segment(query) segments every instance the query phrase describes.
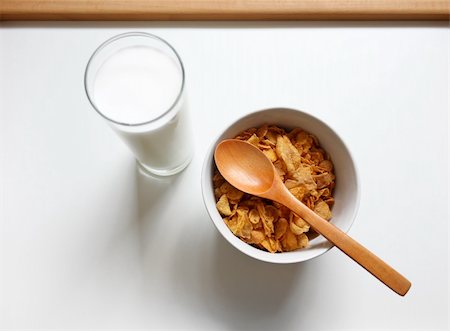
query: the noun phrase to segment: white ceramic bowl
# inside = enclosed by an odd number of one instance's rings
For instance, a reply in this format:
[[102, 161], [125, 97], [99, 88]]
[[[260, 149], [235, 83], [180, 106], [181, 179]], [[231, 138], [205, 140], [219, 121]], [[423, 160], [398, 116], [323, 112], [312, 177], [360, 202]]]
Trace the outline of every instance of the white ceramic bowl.
[[336, 179], [336, 186], [334, 192], [335, 203], [332, 209], [333, 215], [331, 222], [345, 232], [349, 230], [355, 218], [359, 204], [360, 191], [357, 172], [354, 162], [350, 153], [342, 139], [325, 123], [309, 114], [298, 110], [283, 108], [272, 108], [251, 113], [237, 120], [226, 128], [212, 144], [206, 155], [203, 166], [201, 179], [203, 197], [206, 208], [214, 224], [223, 237], [233, 246], [245, 254], [259, 260], [279, 264], [301, 262], [314, 258], [323, 254], [333, 247], [324, 237], [320, 236], [311, 240], [307, 248], [290, 252], [276, 253], [270, 253], [254, 247], [242, 241], [229, 230], [216, 208], [212, 179], [215, 166], [213, 156], [216, 145], [224, 139], [235, 137], [238, 133], [248, 128], [259, 126], [265, 123], [272, 124], [288, 129], [299, 127], [317, 136], [320, 144], [329, 154], [334, 164]]

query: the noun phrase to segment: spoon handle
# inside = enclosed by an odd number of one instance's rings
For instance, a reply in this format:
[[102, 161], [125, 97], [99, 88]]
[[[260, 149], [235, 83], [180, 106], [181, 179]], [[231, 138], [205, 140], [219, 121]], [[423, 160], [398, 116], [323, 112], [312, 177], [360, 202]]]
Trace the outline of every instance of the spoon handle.
[[408, 291], [412, 284], [403, 276], [374, 254], [370, 251], [338, 228], [319, 216], [294, 197], [289, 191], [283, 189], [282, 200], [278, 201], [306, 220], [315, 230], [326, 238], [343, 252], [364, 268], [399, 295], [404, 296]]

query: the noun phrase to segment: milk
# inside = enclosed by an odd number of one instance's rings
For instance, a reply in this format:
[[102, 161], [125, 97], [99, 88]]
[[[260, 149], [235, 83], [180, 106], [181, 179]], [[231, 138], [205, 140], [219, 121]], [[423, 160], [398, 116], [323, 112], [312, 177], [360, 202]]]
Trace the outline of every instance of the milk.
[[116, 123], [111, 123], [116, 132], [121, 136], [143, 166], [152, 172], [159, 174], [167, 174], [185, 166], [189, 162], [192, 151], [186, 105], [182, 95], [176, 105], [174, 106], [183, 84], [183, 75], [181, 67], [176, 60], [158, 49], [150, 46], [130, 46], [116, 51], [105, 60], [96, 73], [93, 85], [93, 98], [97, 109], [106, 117]]

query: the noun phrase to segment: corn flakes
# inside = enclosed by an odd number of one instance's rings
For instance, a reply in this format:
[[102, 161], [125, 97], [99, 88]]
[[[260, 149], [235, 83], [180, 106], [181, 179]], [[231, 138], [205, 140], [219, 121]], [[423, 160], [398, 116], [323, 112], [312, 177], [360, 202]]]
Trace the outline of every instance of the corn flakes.
[[[245, 140], [260, 149], [272, 163], [287, 188], [294, 196], [317, 214], [326, 220], [330, 220], [332, 216], [331, 208], [334, 204], [333, 191], [335, 184], [334, 166], [328, 155], [320, 146], [317, 137], [299, 128], [294, 129], [288, 132], [276, 126], [266, 124], [258, 128], [251, 128], [238, 134], [235, 139]], [[308, 235], [311, 228], [306, 221], [279, 203], [247, 194], [233, 187], [216, 171], [213, 177], [214, 194], [217, 202], [216, 206], [224, 221], [233, 234], [249, 244], [272, 253], [291, 251], [307, 247], [309, 242]]]

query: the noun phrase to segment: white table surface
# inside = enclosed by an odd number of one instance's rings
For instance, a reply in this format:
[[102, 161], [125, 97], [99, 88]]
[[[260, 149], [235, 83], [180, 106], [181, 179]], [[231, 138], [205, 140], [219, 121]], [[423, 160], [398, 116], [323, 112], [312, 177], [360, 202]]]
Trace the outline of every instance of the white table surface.
[[[3, 23], [0, 29], [0, 153], [1, 159], [0, 252], [0, 327], [7, 329], [99, 329], [288, 330], [446, 330], [448, 326], [448, 256], [448, 186], [449, 34], [448, 23], [46, 23], [15, 23]], [[200, 185], [200, 170], [205, 153], [214, 136], [235, 118], [249, 111], [274, 106], [287, 106], [305, 110], [326, 120], [345, 139], [356, 160], [362, 184], [361, 206], [351, 234], [407, 276], [414, 284], [405, 298], [393, 293], [335, 249], [312, 261], [296, 265], [269, 265], [244, 256], [219, 237], [203, 206]], [[179, 175], [161, 182], [138, 175], [131, 153], [89, 105], [83, 90], [83, 73], [87, 60], [97, 45], [114, 34], [136, 30], [154, 33], [167, 39], [178, 50], [186, 66], [189, 102], [195, 129], [196, 156], [190, 166]]]

